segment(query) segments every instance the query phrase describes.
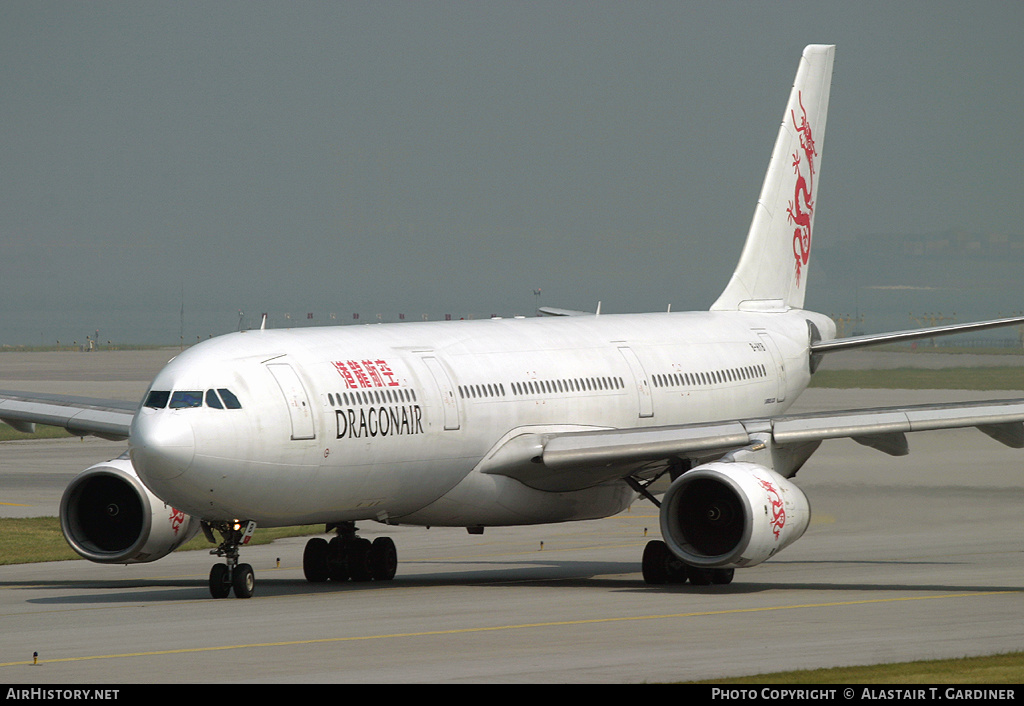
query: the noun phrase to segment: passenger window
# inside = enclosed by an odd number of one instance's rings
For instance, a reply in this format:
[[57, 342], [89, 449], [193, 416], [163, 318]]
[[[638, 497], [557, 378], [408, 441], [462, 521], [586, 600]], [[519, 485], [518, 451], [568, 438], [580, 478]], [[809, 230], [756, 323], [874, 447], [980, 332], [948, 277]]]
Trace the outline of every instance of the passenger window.
[[145, 406], [150, 408], [161, 409], [167, 406], [168, 401], [170, 397], [170, 391], [162, 391], [154, 390], [149, 393], [145, 402]]
[[176, 391], [172, 393], [169, 406], [172, 409], [176, 409], [201, 407], [203, 403], [203, 391]]
[[220, 399], [214, 389], [210, 389], [206, 391], [206, 406], [217, 409], [224, 409]]
[[242, 407], [237, 397], [229, 390], [222, 388], [218, 388], [218, 391], [222, 400], [223, 400], [224, 404], [227, 409], [239, 409]]

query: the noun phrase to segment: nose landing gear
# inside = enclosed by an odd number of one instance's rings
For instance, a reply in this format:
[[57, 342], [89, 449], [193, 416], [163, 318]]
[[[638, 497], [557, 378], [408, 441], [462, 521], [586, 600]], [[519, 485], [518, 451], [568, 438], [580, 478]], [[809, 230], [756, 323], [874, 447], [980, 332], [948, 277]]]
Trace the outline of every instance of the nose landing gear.
[[209, 587], [212, 598], [226, 598], [233, 589], [236, 598], [250, 598], [254, 594], [255, 580], [253, 568], [248, 564], [239, 562], [239, 547], [247, 543], [255, 529], [255, 521], [244, 524], [240, 522], [203, 523], [203, 531], [211, 542], [215, 541], [211, 530], [216, 529], [224, 539], [217, 548], [210, 551], [211, 555], [225, 557], [225, 564], [215, 564], [211, 569], [209, 577]]

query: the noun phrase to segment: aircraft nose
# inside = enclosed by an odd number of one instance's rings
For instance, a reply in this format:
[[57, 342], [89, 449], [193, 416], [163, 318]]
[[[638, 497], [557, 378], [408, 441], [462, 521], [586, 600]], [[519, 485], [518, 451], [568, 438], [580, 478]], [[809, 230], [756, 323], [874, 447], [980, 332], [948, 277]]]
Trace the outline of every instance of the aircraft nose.
[[156, 480], [168, 480], [178, 477], [186, 471], [192, 463], [195, 451], [195, 441], [193, 429], [189, 421], [178, 414], [170, 413], [148, 414], [144, 412], [136, 416], [132, 424], [129, 441], [130, 456], [134, 467], [144, 481], [148, 478]]

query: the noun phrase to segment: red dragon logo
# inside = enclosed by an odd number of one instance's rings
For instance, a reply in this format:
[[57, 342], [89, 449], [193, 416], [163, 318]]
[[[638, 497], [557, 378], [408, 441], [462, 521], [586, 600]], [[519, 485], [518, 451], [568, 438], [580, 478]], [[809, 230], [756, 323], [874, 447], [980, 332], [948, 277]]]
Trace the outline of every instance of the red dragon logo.
[[758, 479], [759, 485], [767, 492], [774, 497], [770, 499], [772, 509], [771, 528], [777, 541], [786, 521], [786, 516], [783, 502], [777, 490], [771, 482], [762, 479]]
[[[795, 225], [793, 244], [796, 273], [796, 282], [799, 287], [803, 267], [808, 263], [811, 245], [811, 222], [814, 206], [812, 199], [815, 172], [814, 159], [817, 155], [810, 125], [807, 120], [806, 111], [802, 103], [802, 92], [798, 92], [798, 100], [802, 113], [801, 122], [798, 126], [795, 112], [791, 109], [791, 117], [800, 139], [800, 150], [793, 153], [793, 165], [796, 176], [794, 200], [790, 202], [787, 210], [789, 222]], [[806, 175], [803, 169], [803, 160], [806, 156]]]
[[181, 526], [185, 521], [186, 517], [184, 512], [172, 507], [170, 513], [169, 519], [171, 524], [171, 528], [176, 536]]

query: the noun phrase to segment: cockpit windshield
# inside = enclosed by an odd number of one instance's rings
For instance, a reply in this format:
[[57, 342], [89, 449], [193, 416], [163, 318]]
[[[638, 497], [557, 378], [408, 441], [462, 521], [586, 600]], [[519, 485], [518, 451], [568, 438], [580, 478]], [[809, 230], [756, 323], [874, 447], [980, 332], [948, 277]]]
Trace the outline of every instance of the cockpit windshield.
[[201, 407], [203, 403], [203, 391], [185, 391], [177, 390], [172, 393], [169, 406], [171, 409], [175, 409]]
[[226, 408], [229, 409], [240, 409], [241, 405], [238, 399], [229, 389], [219, 388], [218, 390]]
[[144, 404], [147, 407], [158, 409], [166, 408], [170, 395], [170, 391], [166, 390], [151, 390]]
[[217, 409], [223, 409], [223, 405], [218, 395], [213, 389], [206, 390], [206, 406]]
[[198, 390], [154, 390], [150, 391], [144, 403], [146, 407], [157, 409], [183, 409], [201, 407], [205, 404], [208, 408], [219, 409], [241, 409], [241, 405], [238, 399], [229, 389], [223, 388], [203, 390]]

